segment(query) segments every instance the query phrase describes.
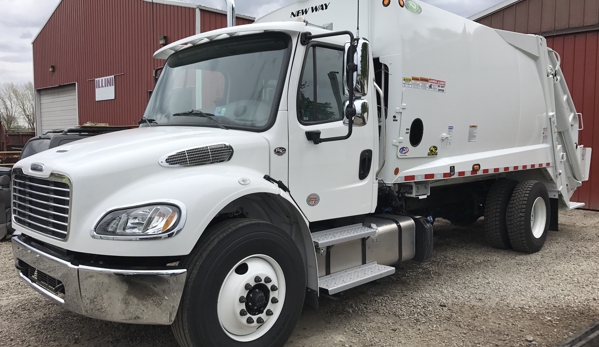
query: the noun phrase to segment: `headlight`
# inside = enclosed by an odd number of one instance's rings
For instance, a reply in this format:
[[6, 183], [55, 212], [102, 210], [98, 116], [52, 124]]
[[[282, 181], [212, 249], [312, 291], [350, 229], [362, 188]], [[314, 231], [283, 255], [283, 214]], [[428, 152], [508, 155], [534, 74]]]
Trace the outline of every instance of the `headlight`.
[[118, 238], [121, 237], [141, 237], [145, 238], [160, 237], [167, 235], [176, 229], [182, 217], [181, 209], [173, 205], [165, 204], [157, 204], [118, 210], [110, 212], [101, 219], [94, 230], [94, 236], [101, 238], [105, 236]]

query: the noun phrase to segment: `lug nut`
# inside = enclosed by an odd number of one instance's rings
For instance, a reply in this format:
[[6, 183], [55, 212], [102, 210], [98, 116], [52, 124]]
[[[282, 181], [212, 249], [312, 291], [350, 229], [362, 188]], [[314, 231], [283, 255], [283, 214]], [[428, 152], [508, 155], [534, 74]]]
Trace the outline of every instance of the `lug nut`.
[[271, 287], [271, 291], [277, 291], [278, 289], [279, 288], [275, 285], [272, 285]]
[[256, 322], [259, 324], [263, 324], [264, 323], [264, 319], [262, 317], [258, 317]]
[[271, 278], [269, 277], [265, 277], [264, 282], [267, 283], [267, 284], [272, 282]]
[[246, 301], [246, 297], [242, 296], [239, 298], [239, 302], [241, 303], [245, 303]]
[[247, 315], [248, 314], [246, 310], [244, 309], [243, 308], [240, 312], [240, 316], [242, 316], [242, 317]]
[[252, 289], [253, 286], [251, 284], [247, 283], [245, 286], [245, 290], [249, 290], [248, 291]]
[[254, 322], [253, 318], [252, 317], [248, 317], [246, 321], [248, 324], [253, 324]]
[[273, 312], [269, 309], [266, 310], [266, 315], [268, 316], [272, 316], [273, 314]]
[[273, 297], [271, 300], [271, 303], [275, 304], [279, 302], [277, 298]]
[[257, 284], [258, 283], [262, 282], [262, 278], [258, 276], [256, 276], [254, 280]]

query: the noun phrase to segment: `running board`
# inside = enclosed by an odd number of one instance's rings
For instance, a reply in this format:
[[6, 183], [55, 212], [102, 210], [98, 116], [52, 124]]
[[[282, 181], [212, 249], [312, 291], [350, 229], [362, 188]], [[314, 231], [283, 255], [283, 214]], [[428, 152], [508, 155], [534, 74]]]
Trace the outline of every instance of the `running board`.
[[324, 290], [330, 295], [338, 293], [358, 286], [390, 275], [395, 274], [395, 268], [389, 266], [379, 265], [375, 262], [363, 265], [319, 278], [319, 285], [320, 289]]
[[347, 226], [313, 233], [312, 238], [314, 243], [317, 248], [325, 248], [333, 245], [368, 237], [376, 236], [378, 229], [375, 227], [367, 227], [361, 224], [355, 224]]

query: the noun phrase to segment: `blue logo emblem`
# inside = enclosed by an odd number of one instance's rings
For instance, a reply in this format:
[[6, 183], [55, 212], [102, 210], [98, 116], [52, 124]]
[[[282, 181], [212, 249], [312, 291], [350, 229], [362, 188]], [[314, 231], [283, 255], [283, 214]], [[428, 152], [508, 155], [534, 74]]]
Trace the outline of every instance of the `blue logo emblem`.
[[409, 152], [410, 151], [408, 147], [402, 147], [399, 149], [399, 153], [402, 155], [407, 155]]

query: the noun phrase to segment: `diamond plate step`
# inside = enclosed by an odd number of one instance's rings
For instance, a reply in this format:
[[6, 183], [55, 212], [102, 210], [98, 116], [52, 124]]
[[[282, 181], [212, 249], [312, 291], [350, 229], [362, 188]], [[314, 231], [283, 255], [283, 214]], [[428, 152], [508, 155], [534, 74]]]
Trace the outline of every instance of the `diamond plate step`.
[[356, 224], [348, 226], [317, 232], [312, 234], [312, 238], [315, 246], [321, 248], [362, 238], [375, 236], [377, 232], [376, 228], [367, 227], [360, 224]]
[[357, 286], [391, 275], [395, 273], [395, 268], [389, 266], [379, 265], [375, 262], [363, 265], [319, 278], [319, 287], [332, 295]]

